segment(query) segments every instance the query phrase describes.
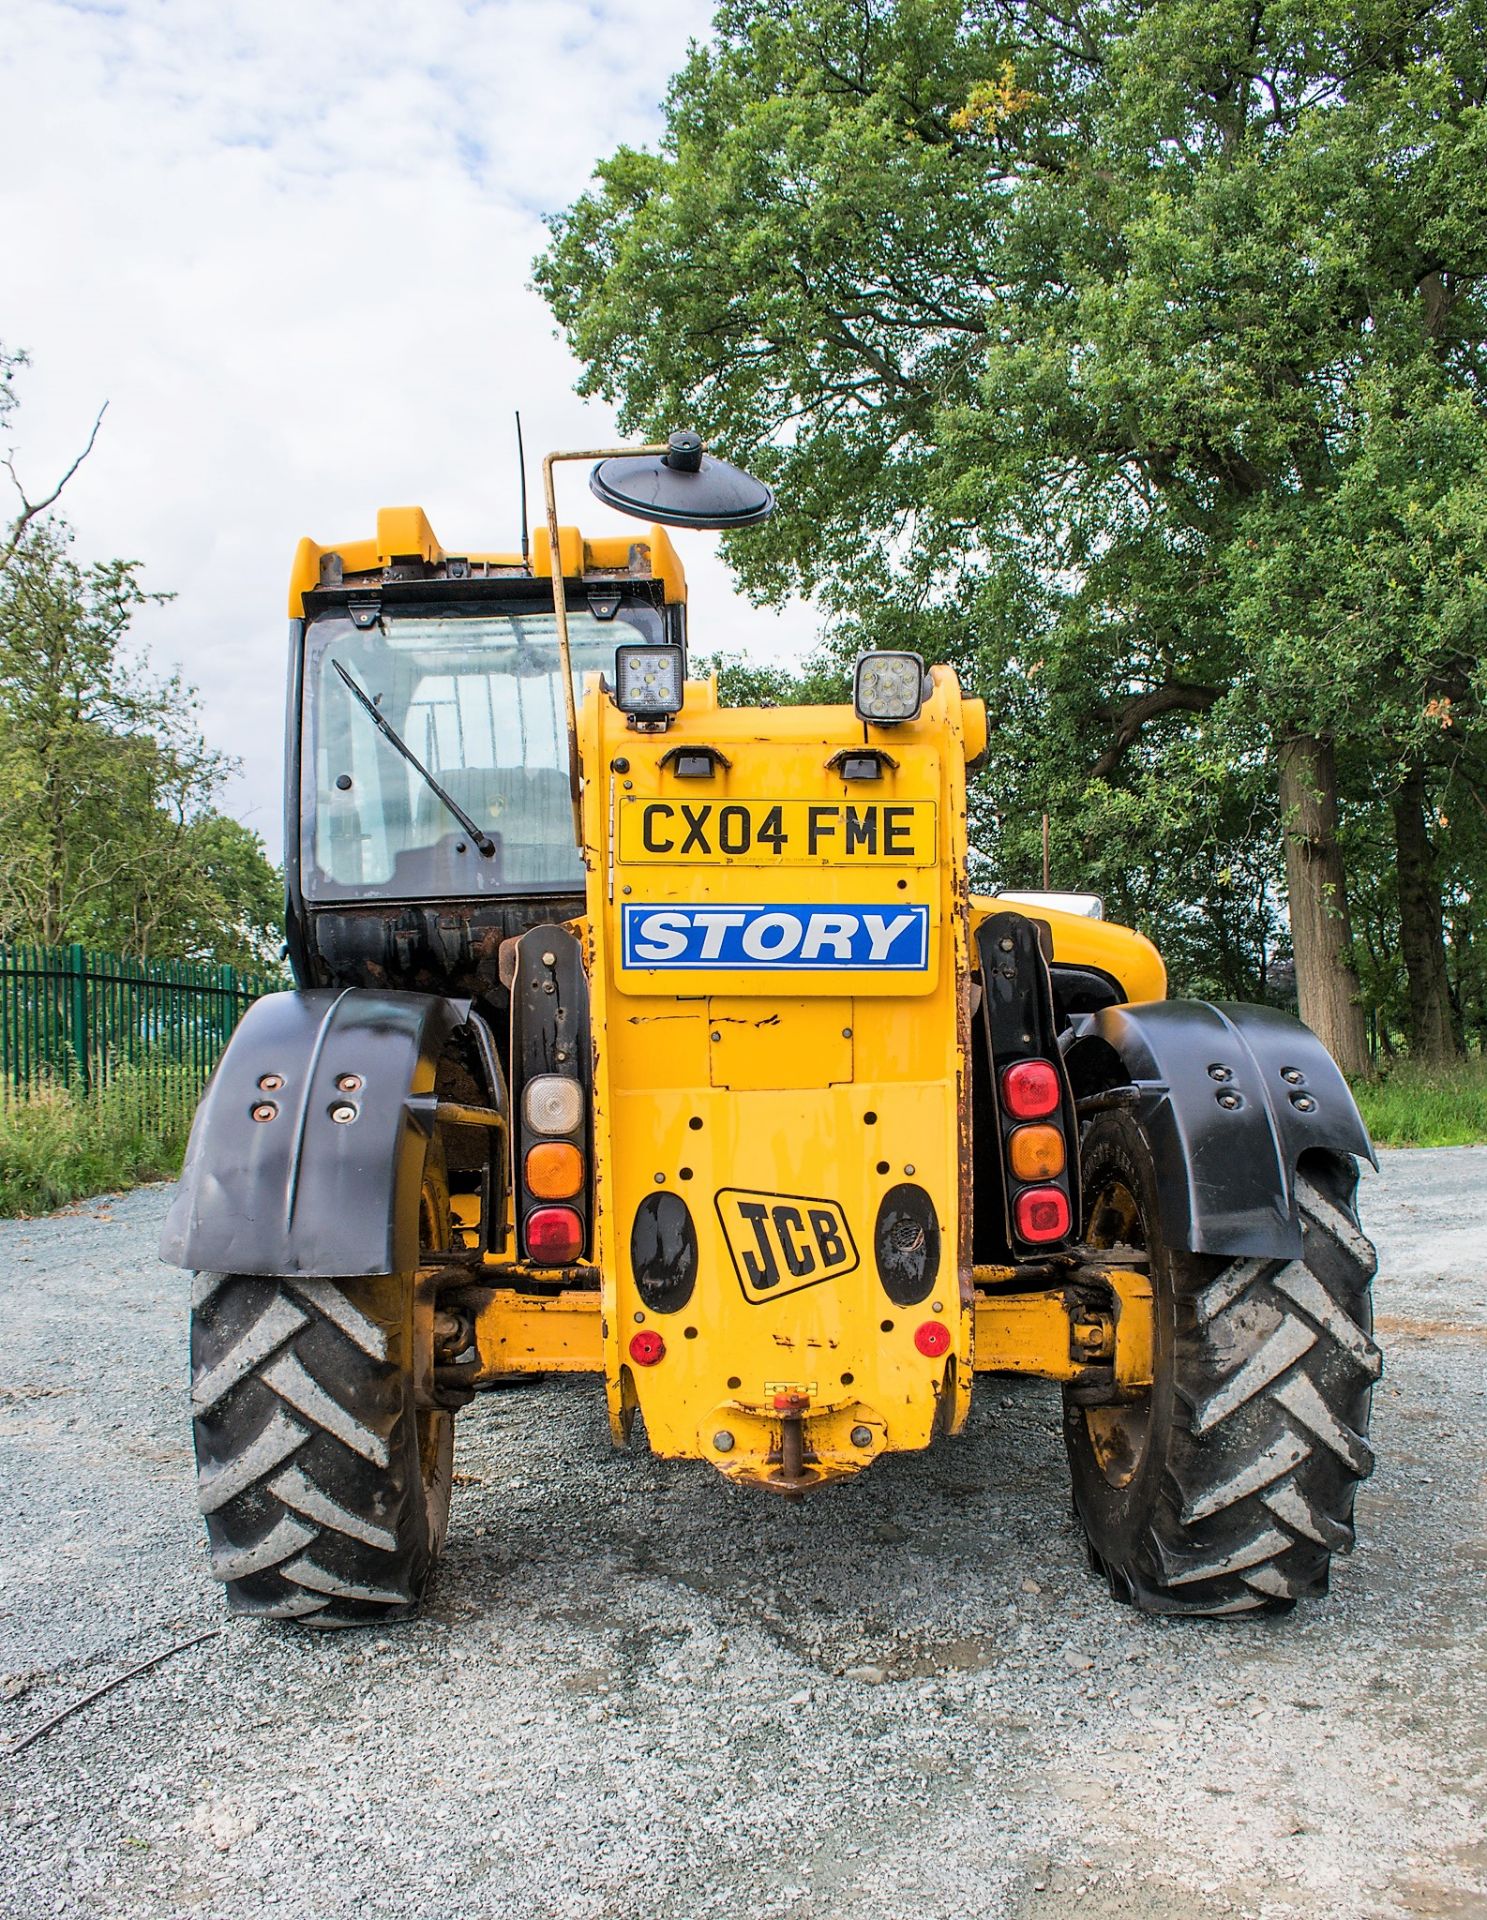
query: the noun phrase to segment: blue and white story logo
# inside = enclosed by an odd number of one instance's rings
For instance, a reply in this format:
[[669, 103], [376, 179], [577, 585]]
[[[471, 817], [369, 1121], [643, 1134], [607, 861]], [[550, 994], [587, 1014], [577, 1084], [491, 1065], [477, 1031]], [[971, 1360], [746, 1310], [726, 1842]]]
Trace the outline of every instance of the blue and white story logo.
[[622, 906], [622, 964], [631, 969], [804, 970], [926, 971], [928, 964], [929, 907], [909, 904], [891, 907], [845, 906]]

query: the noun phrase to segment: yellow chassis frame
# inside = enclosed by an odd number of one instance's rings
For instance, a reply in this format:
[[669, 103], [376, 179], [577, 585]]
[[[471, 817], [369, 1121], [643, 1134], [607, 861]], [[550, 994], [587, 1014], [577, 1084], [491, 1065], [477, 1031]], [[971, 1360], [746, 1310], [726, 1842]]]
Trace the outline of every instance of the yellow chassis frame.
[[[1071, 1270], [1070, 1279], [1103, 1284], [1110, 1291], [1110, 1311], [1101, 1311], [1065, 1285], [1013, 1293], [991, 1290], [1016, 1282], [1015, 1268], [976, 1268], [973, 1362], [976, 1372], [1023, 1374], [1067, 1384], [1088, 1376], [1092, 1369], [1111, 1368], [1116, 1389], [1122, 1396], [1148, 1389], [1152, 1380], [1153, 1302], [1149, 1277], [1137, 1267], [1102, 1263]], [[539, 1295], [502, 1286], [480, 1305], [474, 1322], [481, 1377], [515, 1373], [604, 1373], [600, 1291], [567, 1288]]]

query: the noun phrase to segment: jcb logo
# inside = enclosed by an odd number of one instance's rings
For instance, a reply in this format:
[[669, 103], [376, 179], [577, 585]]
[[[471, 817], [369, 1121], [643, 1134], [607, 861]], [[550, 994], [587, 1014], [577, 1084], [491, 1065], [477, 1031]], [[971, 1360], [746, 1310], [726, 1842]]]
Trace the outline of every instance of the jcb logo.
[[715, 1202], [729, 1250], [746, 1299], [755, 1305], [851, 1272], [859, 1265], [859, 1256], [842, 1209], [832, 1200], [725, 1188], [716, 1194]]

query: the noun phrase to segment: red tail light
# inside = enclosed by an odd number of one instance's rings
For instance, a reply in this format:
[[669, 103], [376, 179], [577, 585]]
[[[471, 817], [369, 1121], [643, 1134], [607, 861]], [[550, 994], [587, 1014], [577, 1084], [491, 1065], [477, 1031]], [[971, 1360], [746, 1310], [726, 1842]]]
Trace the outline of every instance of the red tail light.
[[647, 1367], [657, 1364], [664, 1356], [666, 1350], [664, 1340], [660, 1334], [648, 1329], [634, 1333], [629, 1343], [629, 1354], [636, 1364]]
[[1058, 1187], [1027, 1188], [1017, 1195], [1015, 1203], [1015, 1222], [1018, 1235], [1025, 1241], [1035, 1243], [1056, 1241], [1067, 1236], [1071, 1223], [1071, 1211], [1068, 1198]]
[[938, 1357], [947, 1351], [951, 1344], [950, 1332], [943, 1321], [929, 1321], [922, 1324], [914, 1333], [914, 1343], [918, 1351], [928, 1357]]
[[566, 1265], [575, 1260], [581, 1252], [584, 1234], [583, 1224], [578, 1213], [571, 1208], [554, 1206], [537, 1208], [526, 1217], [524, 1236], [528, 1256], [535, 1261], [551, 1265]]
[[1049, 1062], [1039, 1059], [1030, 1059], [1012, 1065], [1003, 1072], [1001, 1087], [1003, 1104], [1008, 1113], [1019, 1119], [1041, 1118], [1054, 1112], [1060, 1105], [1061, 1089], [1058, 1073]]

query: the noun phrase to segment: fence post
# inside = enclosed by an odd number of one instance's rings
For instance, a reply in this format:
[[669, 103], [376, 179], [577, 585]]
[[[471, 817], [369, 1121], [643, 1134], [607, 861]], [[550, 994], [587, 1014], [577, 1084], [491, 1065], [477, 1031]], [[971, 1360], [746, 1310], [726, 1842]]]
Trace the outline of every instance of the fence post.
[[86, 951], [81, 944], [74, 943], [68, 948], [67, 969], [69, 980], [69, 1019], [73, 1049], [77, 1062], [80, 1091], [85, 1095], [90, 1091], [91, 1079], [89, 1049], [89, 1004]]

